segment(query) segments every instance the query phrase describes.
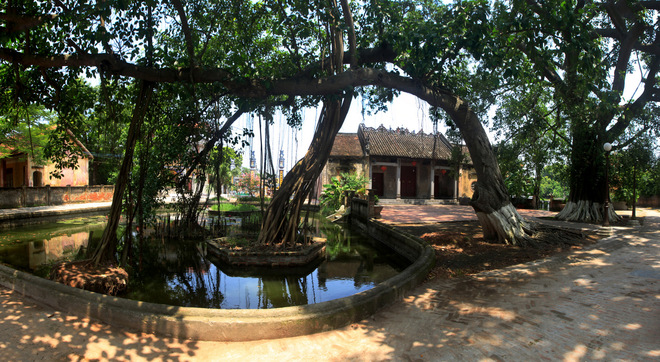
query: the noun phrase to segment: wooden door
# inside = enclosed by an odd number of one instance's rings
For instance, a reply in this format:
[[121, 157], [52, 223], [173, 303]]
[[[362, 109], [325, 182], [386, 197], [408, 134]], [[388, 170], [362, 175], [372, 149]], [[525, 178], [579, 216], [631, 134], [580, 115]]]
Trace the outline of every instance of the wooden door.
[[445, 199], [454, 197], [454, 181], [452, 177], [450, 177], [449, 172], [443, 169], [444, 170], [438, 170], [434, 177], [434, 197], [437, 199]]
[[401, 198], [415, 198], [417, 195], [417, 183], [416, 166], [401, 166]]
[[372, 188], [374, 192], [374, 194], [380, 197], [384, 196], [384, 173], [373, 173], [372, 176]]

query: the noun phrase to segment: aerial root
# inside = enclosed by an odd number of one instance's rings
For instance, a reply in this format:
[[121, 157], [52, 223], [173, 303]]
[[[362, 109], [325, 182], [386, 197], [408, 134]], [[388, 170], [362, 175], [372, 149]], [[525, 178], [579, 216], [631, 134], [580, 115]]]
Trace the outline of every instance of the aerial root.
[[512, 204], [508, 204], [496, 211], [491, 213], [478, 212], [477, 215], [483, 229], [485, 239], [495, 239], [500, 243], [519, 246], [528, 246], [535, 243], [534, 239], [529, 236], [534, 234], [534, 226], [520, 216]]

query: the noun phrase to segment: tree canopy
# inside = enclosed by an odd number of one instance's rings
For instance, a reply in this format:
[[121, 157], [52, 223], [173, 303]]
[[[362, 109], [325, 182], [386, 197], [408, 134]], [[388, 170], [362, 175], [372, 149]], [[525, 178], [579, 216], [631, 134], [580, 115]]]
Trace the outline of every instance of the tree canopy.
[[[569, 148], [570, 182], [569, 202], [558, 217], [570, 220], [597, 221], [602, 219], [602, 206], [606, 200], [605, 163], [602, 145], [607, 142], [615, 144], [615, 148], [623, 148], [636, 137], [659, 135], [660, 129], [657, 108], [660, 97], [659, 77], [660, 61], [660, 6], [657, 2], [635, 1], [566, 2], [562, 1], [513, 1], [496, 2], [497, 36], [494, 41], [500, 44], [502, 54], [499, 70], [508, 83], [503, 90], [500, 128], [515, 133], [519, 119], [526, 117], [536, 118], [524, 123], [525, 127], [534, 126], [539, 134], [549, 133]], [[641, 76], [641, 81], [635, 83], [634, 74]]]
[[[484, 0], [460, 1], [450, 4], [434, 1], [265, 0], [261, 1], [189, 0], [128, 2], [120, 0], [79, 2], [62, 0], [44, 3], [13, 1], [0, 4], [0, 81], [8, 90], [1, 95], [4, 104], [42, 104], [56, 111], [59, 119], [78, 131], [89, 106], [78, 82], [83, 76], [100, 79], [99, 97], [105, 109], [107, 123], [121, 118], [126, 128], [124, 161], [119, 169], [115, 199], [122, 199], [135, 153], [142, 162], [153, 156], [159, 132], [166, 145], [157, 152], [176, 152], [184, 168], [175, 182], [181, 190], [194, 172], [204, 176], [211, 150], [227, 140], [229, 127], [244, 113], [258, 113], [271, 123], [273, 110], [282, 109], [291, 125], [301, 125], [300, 108], [323, 105], [313, 149], [292, 169], [268, 210], [262, 239], [291, 242], [295, 234], [300, 206], [327, 157], [328, 147], [345, 118], [354, 95], [363, 95], [371, 107], [381, 108], [399, 92], [407, 92], [444, 111], [463, 136], [479, 179], [472, 203], [487, 236], [515, 244], [525, 244], [532, 230], [511, 205], [501, 173], [480, 119], [501, 93], [517, 83], [519, 90], [536, 81], [552, 88], [534, 107], [540, 114], [550, 109], [556, 116], [530, 117], [532, 123], [543, 120], [554, 133], [566, 126], [573, 140], [610, 140], [648, 113], [646, 105], [657, 98], [656, 87], [658, 27], [648, 2], [579, 3], [518, 1], [490, 3]], [[631, 58], [626, 49], [638, 50], [647, 68], [642, 96], [621, 106], [621, 84]], [[600, 154], [590, 145], [572, 143], [573, 161]], [[198, 193], [193, 193], [185, 218], [193, 218]], [[131, 107], [116, 108], [126, 98]], [[591, 122], [585, 125], [574, 121], [585, 118]], [[576, 195], [577, 186], [572, 180], [571, 192]], [[122, 210], [113, 204], [113, 216]]]

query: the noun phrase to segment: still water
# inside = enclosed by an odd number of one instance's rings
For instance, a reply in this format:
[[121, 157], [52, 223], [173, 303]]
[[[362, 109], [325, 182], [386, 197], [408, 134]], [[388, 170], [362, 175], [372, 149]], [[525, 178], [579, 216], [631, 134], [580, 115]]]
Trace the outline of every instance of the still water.
[[[228, 267], [206, 253], [204, 243], [197, 241], [165, 240], [153, 240], [146, 243], [134, 254], [126, 298], [150, 302], [181, 306], [230, 309], [247, 309], [274, 308], [318, 303], [348, 296], [369, 289], [402, 271], [409, 264], [393, 252], [349, 229], [332, 224], [325, 224], [318, 229], [328, 239], [325, 257], [305, 268], [268, 268]], [[104, 227], [103, 218], [95, 217], [18, 228], [6, 231], [0, 237], [0, 262], [21, 270], [43, 276], [47, 275], [49, 265], [63, 259], [71, 259], [81, 256], [91, 237], [94, 243], [100, 239]]]

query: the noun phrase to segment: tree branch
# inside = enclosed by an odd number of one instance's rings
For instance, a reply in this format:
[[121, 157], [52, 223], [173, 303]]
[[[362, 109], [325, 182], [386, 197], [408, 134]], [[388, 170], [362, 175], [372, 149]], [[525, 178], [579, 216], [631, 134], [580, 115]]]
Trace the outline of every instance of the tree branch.
[[[27, 54], [8, 48], [0, 48], [0, 59], [26, 66], [39, 66], [45, 68], [74, 67], [97, 67], [102, 71], [110, 74], [128, 77], [152, 82], [169, 83], [179, 82], [188, 84], [192, 80], [197, 83], [220, 83], [231, 93], [235, 95], [247, 95], [251, 98], [263, 97], [269, 94], [263, 84], [263, 80], [234, 77], [230, 72], [219, 68], [162, 68], [156, 68], [136, 65], [125, 61], [114, 55], [104, 54], [92, 54], [56, 55], [52, 56]], [[396, 54], [388, 44], [382, 44], [380, 47], [357, 50], [359, 60], [358, 65], [373, 63], [390, 62], [395, 58]], [[313, 79], [305, 75], [311, 74], [320, 69], [320, 61], [293, 77], [300, 79], [304, 78]], [[350, 54], [343, 57], [344, 63], [350, 62], [352, 58]], [[339, 89], [335, 89], [324, 94], [336, 93]]]
[[636, 22], [629, 31], [625, 33], [625, 37], [621, 43], [619, 51], [619, 55], [617, 61], [614, 71], [614, 77], [612, 85], [612, 90], [622, 95], [625, 85], [625, 80], [627, 73], [627, 69], [634, 45], [639, 39], [643, 33], [644, 29], [644, 25]]
[[624, 18], [622, 14], [621, 4], [616, 4], [611, 1], [607, 1], [603, 6], [616, 30], [623, 37], [627, 32], [627, 30]]
[[188, 179], [195, 170], [201, 161], [203, 159], [204, 159], [213, 148], [218, 140], [226, 133], [236, 120], [246, 112], [248, 112], [253, 108], [245, 107], [240, 107], [234, 114], [225, 121], [224, 125], [220, 129], [215, 131], [212, 136], [205, 144], [203, 149], [197, 154], [192, 163], [187, 169], [185, 175], [181, 179], [182, 181]]
[[351, 68], [357, 68], [356, 49], [356, 40], [355, 29], [354, 25], [351, 11], [347, 0], [341, 0], [341, 4], [345, 21], [348, 27], [349, 53], [350, 64]]
[[181, 23], [181, 28], [186, 42], [186, 46], [190, 63], [190, 67], [194, 68], [196, 65], [194, 54], [194, 47], [192, 35], [188, 22], [185, 10], [180, 0], [172, 0], [173, 5], [177, 12], [179, 16]]
[[204, 69], [194, 68], [191, 72], [191, 68], [155, 68], [136, 65], [125, 61], [116, 56], [105, 54], [69, 54], [48, 56], [35, 55], [22, 53], [8, 48], [0, 48], [0, 59], [12, 62], [17, 62], [26, 66], [41, 66], [47, 68], [72, 67], [98, 67], [105, 71], [117, 75], [154, 82], [170, 83], [175, 82], [190, 82], [193, 75], [196, 82], [204, 83], [219, 82], [230, 84], [231, 75], [228, 71], [218, 68]]
[[36, 17], [31, 17], [9, 13], [0, 13], [0, 20], [5, 22], [7, 25], [4, 27], [0, 28], [0, 33], [4, 33], [8, 34], [19, 33], [24, 31], [29, 30], [42, 24], [50, 20], [56, 19], [59, 16], [56, 14], [49, 14]]
[[645, 125], [642, 129], [637, 132], [631, 137], [626, 141], [622, 143], [617, 145], [616, 148], [621, 149], [623, 149], [633, 142], [640, 136], [645, 133], [650, 129], [650, 125]]
[[623, 106], [623, 114], [611, 128], [607, 133], [608, 139], [614, 139], [621, 135], [626, 129], [629, 126], [632, 119], [640, 114], [647, 103], [654, 100], [655, 95], [660, 91], [656, 88], [657, 84], [656, 78], [660, 71], [660, 57], [654, 56], [649, 66], [649, 71], [646, 78], [644, 81], [645, 84], [643, 93], [633, 102]]
[[[177, 68], [154, 68], [135, 65], [108, 54], [97, 54], [42, 56], [29, 55], [6, 48], [0, 48], [0, 59], [25, 65], [41, 66], [45, 68], [62, 67], [79, 67], [94, 66], [112, 74], [153, 82], [173, 82], [188, 83], [193, 79], [199, 83], [210, 83], [217, 82], [223, 85], [229, 93], [235, 96], [250, 98], [263, 98], [269, 95], [324, 95], [337, 94], [350, 87], [377, 85], [402, 91], [415, 95], [431, 104], [442, 108], [455, 106], [457, 101], [462, 102], [458, 97], [443, 89], [435, 87], [430, 87], [415, 79], [401, 76], [382, 70], [367, 68], [350, 69], [343, 73], [323, 78], [296, 77], [291, 79], [269, 80], [233, 77], [227, 70], [216, 68]], [[360, 58], [360, 65], [368, 59], [374, 61], [386, 61], [393, 56], [387, 45], [381, 48], [367, 49], [362, 53], [370, 56]]]

